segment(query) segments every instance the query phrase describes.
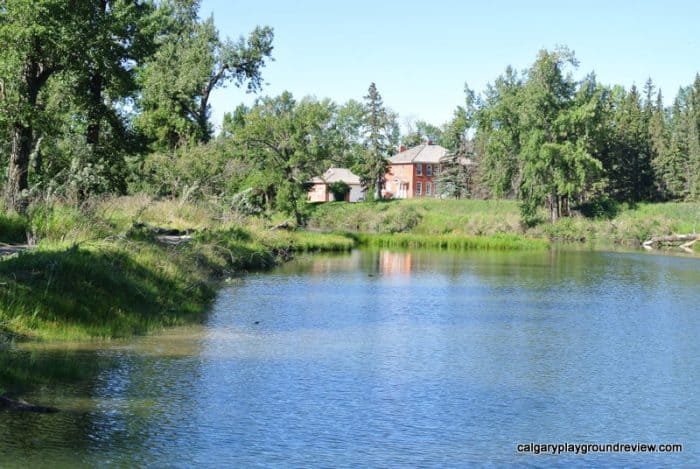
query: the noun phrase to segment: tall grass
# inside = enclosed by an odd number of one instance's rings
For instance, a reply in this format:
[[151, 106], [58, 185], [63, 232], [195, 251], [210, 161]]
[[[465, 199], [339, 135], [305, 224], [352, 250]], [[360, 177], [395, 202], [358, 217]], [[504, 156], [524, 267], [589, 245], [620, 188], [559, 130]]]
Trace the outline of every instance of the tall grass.
[[544, 238], [561, 241], [614, 243], [627, 245], [639, 243], [651, 237], [676, 233], [694, 233], [700, 231], [700, 203], [669, 203], [626, 205], [615, 205], [614, 210], [598, 217], [587, 217], [580, 215], [563, 218], [554, 224], [544, 223], [528, 228], [521, 226], [517, 200], [461, 200], [409, 199], [384, 202], [349, 204], [343, 202], [322, 204], [314, 206], [309, 224], [314, 229], [325, 231], [344, 231], [379, 234], [402, 233], [431, 236], [453, 235], [458, 236], [489, 236], [501, 234], [518, 234], [531, 238]]
[[4, 213], [0, 210], [0, 243], [22, 243], [26, 241], [26, 235], [28, 227], [26, 219], [14, 214]]
[[545, 249], [550, 245], [546, 240], [526, 238], [518, 235], [500, 234], [485, 236], [441, 235], [396, 234], [392, 235], [378, 234], [374, 235], [368, 234], [361, 234], [356, 236], [361, 245], [376, 247], [401, 248], [433, 248], [451, 250], [534, 250]]

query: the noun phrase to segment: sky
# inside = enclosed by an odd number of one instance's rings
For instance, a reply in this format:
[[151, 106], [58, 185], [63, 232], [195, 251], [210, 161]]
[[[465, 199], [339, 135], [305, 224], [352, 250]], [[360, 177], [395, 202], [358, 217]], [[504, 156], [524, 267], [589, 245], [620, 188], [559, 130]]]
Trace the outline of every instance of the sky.
[[[516, 70], [526, 70], [533, 62], [540, 49], [565, 45], [575, 52], [580, 64], [574, 75], [579, 78], [594, 70], [600, 83], [642, 87], [649, 76], [661, 89], [669, 105], [680, 87], [689, 85], [700, 70], [700, 0], [577, 1], [496, 0], [466, 1], [433, 0], [429, 2], [365, 0], [344, 1], [316, 0], [266, 1], [202, 0], [200, 14], [203, 18], [213, 15], [221, 36], [235, 38], [247, 34], [257, 25], [270, 25], [275, 31], [273, 60], [262, 71], [265, 84], [261, 95], [277, 95], [286, 89], [298, 98], [309, 95], [332, 99], [339, 103], [364, 97], [371, 82], [375, 82], [385, 104], [399, 114], [402, 127], [409, 121], [424, 120], [439, 126], [450, 119], [456, 107], [464, 103], [464, 83], [479, 94], [511, 64]], [[251, 104], [255, 97], [234, 86], [215, 91], [211, 98], [213, 123], [219, 127], [225, 112], [230, 112], [241, 103]]]

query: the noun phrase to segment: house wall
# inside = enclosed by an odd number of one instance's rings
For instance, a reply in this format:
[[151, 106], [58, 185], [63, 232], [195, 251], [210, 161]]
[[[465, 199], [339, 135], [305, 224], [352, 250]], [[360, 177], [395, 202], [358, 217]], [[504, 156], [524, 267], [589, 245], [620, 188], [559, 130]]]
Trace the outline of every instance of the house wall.
[[[413, 165], [414, 167], [414, 173], [412, 197], [435, 197], [435, 174], [438, 164], [430, 164], [432, 171], [432, 176], [427, 176], [427, 168], [429, 164], [423, 163], [417, 163]], [[416, 194], [419, 182], [421, 187], [421, 194]], [[417, 166], [421, 166], [420, 173], [422, 175], [418, 175], [419, 172]], [[428, 185], [430, 183], [430, 193], [427, 193]]]
[[308, 196], [308, 200], [311, 202], [325, 202], [329, 200], [329, 192], [326, 184], [317, 183], [312, 186], [309, 191]]
[[406, 194], [406, 198], [412, 198], [413, 196], [414, 185], [413, 181], [414, 175], [414, 165], [410, 164], [390, 164], [387, 171], [385, 178], [386, 183], [385, 186], [386, 191], [391, 193], [392, 198], [398, 198], [399, 191], [399, 187], [393, 180], [397, 179], [409, 182], [408, 183], [408, 189]]
[[[392, 197], [397, 198], [398, 188], [394, 182], [396, 178], [410, 182], [405, 198], [424, 197], [435, 197], [435, 188], [436, 170], [439, 171], [438, 164], [432, 164], [433, 176], [427, 176], [427, 163], [414, 163], [412, 164], [395, 164], [389, 165], [388, 171], [386, 177], [386, 190], [392, 194]], [[421, 193], [416, 195], [416, 190], [419, 182], [421, 186]], [[430, 194], [426, 193], [428, 185], [430, 182]], [[418, 175], [418, 168], [419, 164], [421, 167], [421, 175]]]
[[365, 198], [365, 193], [362, 189], [360, 185], [350, 185], [351, 190], [349, 194], [349, 202], [357, 202]]

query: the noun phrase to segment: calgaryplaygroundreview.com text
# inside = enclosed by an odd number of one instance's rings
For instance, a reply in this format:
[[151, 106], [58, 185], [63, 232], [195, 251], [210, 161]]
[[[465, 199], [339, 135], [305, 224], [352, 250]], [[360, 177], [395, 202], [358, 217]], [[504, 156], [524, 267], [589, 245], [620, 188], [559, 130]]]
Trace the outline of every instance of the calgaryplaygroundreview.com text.
[[683, 451], [683, 445], [678, 443], [663, 443], [659, 444], [647, 443], [607, 443], [603, 444], [579, 443], [519, 443], [516, 447], [517, 453], [529, 453], [537, 455], [546, 454], [556, 455], [569, 453], [584, 455], [590, 453], [678, 453]]

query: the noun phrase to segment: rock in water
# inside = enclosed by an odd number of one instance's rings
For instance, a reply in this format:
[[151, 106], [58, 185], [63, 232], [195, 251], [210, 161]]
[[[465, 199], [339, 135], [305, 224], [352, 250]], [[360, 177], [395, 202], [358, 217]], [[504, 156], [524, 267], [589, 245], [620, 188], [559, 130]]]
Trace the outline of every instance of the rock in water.
[[58, 409], [51, 407], [34, 405], [30, 404], [25, 401], [21, 400], [16, 400], [9, 398], [5, 396], [0, 396], [0, 410], [21, 411], [27, 412], [46, 413], [53, 413], [58, 412]]

